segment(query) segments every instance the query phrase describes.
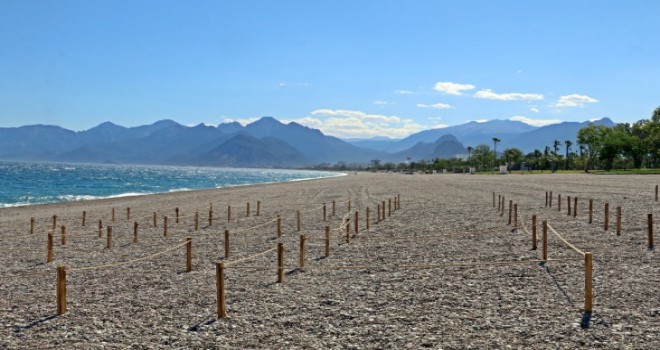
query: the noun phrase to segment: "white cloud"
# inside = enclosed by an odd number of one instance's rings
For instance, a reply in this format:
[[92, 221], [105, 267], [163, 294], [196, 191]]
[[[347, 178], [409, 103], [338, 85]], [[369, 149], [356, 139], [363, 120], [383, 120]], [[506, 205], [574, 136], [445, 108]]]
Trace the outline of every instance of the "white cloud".
[[224, 118], [222, 122], [225, 123], [237, 122], [244, 126], [251, 123], [256, 121], [260, 119], [262, 117], [254, 117], [250, 118]]
[[325, 134], [345, 138], [363, 138], [377, 136], [387, 136], [393, 138], [401, 138], [424, 129], [425, 127], [407, 118], [403, 119], [396, 116], [389, 116], [374, 114], [369, 114], [361, 111], [345, 110], [320, 109], [311, 112], [311, 116], [298, 119], [294, 121], [300, 124], [319, 129]]
[[395, 104], [393, 103], [386, 101], [379, 100], [375, 100], [373, 103], [376, 105], [386, 105]]
[[319, 109], [321, 110], [316, 110], [311, 113], [312, 115], [327, 116], [337, 116], [349, 118], [354, 118], [367, 120], [379, 122], [384, 123], [396, 123], [401, 121], [399, 117], [393, 116], [387, 116], [375, 114], [369, 114], [359, 111], [343, 110], [339, 110]]
[[408, 90], [395, 90], [394, 92], [397, 94], [412, 94], [415, 92]]
[[451, 105], [442, 103], [437, 103], [435, 104], [430, 104], [432, 105], [426, 104], [417, 104], [417, 107], [422, 108], [427, 108], [444, 109], [448, 109], [453, 108]]
[[434, 129], [438, 129], [447, 128], [448, 126], [449, 125], [440, 123], [438, 124], [433, 125], [429, 128]]
[[556, 104], [552, 106], [559, 107], [584, 107], [588, 103], [593, 103], [600, 102], [596, 99], [585, 95], [573, 94], [561, 96], [560, 97]]
[[433, 89], [440, 92], [453, 95], [462, 95], [462, 91], [468, 90], [472, 90], [476, 87], [470, 84], [464, 84], [448, 82], [437, 82]]
[[534, 113], [538, 113], [541, 111], [537, 108], [533, 107], [529, 109], [531, 110], [530, 111]]
[[509, 120], [522, 122], [526, 124], [539, 127], [548, 125], [552, 124], [556, 124], [561, 122], [561, 120], [557, 119], [533, 119], [522, 116], [514, 116], [509, 119]]
[[[490, 121], [487, 119], [477, 119], [473, 121], [476, 121], [474, 122], [480, 123], [484, 123]], [[469, 123], [472, 120], [468, 120]]]
[[283, 81], [278, 83], [278, 87], [280, 88], [295, 87], [309, 87], [310, 85], [309, 83], [305, 82], [289, 82]]
[[444, 119], [441, 117], [428, 117], [429, 120], [433, 120], [438, 121]]
[[510, 101], [515, 100], [524, 100], [528, 101], [535, 100], [543, 100], [543, 94], [519, 93], [506, 93], [500, 94], [496, 93], [489, 89], [485, 89], [479, 91], [474, 94], [474, 97], [478, 98], [496, 100]]

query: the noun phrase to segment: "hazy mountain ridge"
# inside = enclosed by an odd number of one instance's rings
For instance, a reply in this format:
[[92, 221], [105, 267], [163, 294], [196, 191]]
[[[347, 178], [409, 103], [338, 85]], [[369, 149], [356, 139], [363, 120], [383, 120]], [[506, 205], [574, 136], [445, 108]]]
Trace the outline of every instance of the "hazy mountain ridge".
[[[492, 120], [485, 122], [474, 122], [443, 128], [425, 130], [411, 135], [404, 139], [396, 141], [357, 141], [352, 143], [361, 147], [382, 151], [392, 152], [396, 154], [403, 153], [420, 142], [431, 143], [446, 135], [451, 135], [464, 145], [474, 147], [480, 144], [492, 145], [492, 139], [495, 137], [501, 140], [498, 148], [503, 149], [511, 147], [516, 147], [527, 153], [537, 149], [543, 150], [544, 146], [551, 146], [554, 140], [564, 141], [569, 140], [576, 144], [577, 132], [583, 127], [588, 126], [590, 122], [566, 122], [539, 127], [532, 126], [518, 121], [502, 120]], [[593, 122], [597, 124], [610, 127], [616, 124], [607, 117]]]
[[[185, 126], [171, 120], [162, 120], [149, 125], [134, 127], [123, 127], [107, 121], [88, 130], [76, 132], [52, 125], [36, 125], [13, 128], [0, 128], [0, 159], [13, 160], [103, 163], [267, 167], [284, 167], [309, 166], [324, 163], [348, 162], [367, 163], [374, 159], [399, 163], [410, 157], [414, 160], [441, 158], [448, 158], [467, 153], [466, 147], [481, 144], [492, 144], [492, 137], [501, 138], [500, 148], [517, 147], [526, 152], [544, 148], [555, 140], [574, 140], [579, 129], [589, 123], [568, 122], [541, 127], [535, 127], [516, 121], [498, 120], [481, 123], [473, 122], [441, 129], [425, 130], [400, 140], [383, 138], [359, 139], [348, 142], [294, 122], [284, 124], [271, 117], [264, 117], [245, 126], [235, 122], [211, 126], [201, 124], [194, 126]], [[596, 122], [608, 126], [615, 124], [606, 118]]]

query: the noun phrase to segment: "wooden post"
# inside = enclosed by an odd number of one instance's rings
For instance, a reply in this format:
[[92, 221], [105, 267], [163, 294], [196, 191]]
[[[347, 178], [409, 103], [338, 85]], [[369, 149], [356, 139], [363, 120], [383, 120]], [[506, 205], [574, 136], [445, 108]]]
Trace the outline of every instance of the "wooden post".
[[228, 205], [227, 214], [227, 221], [230, 222], [231, 220], [231, 205]]
[[225, 281], [224, 262], [217, 262], [216, 265], [216, 276], [217, 298], [217, 314], [218, 318], [226, 318], [226, 302], [225, 285]]
[[368, 206], [366, 209], [366, 218], [365, 222], [366, 226], [366, 230], [369, 230], [370, 228], [370, 209]]
[[499, 213], [501, 210], [501, 195], [498, 195], [498, 204], [497, 209]]
[[326, 225], [325, 230], [325, 257], [329, 257], [330, 253], [330, 227]]
[[57, 285], [56, 289], [57, 305], [57, 315], [61, 315], [67, 312], [67, 299], [66, 292], [67, 294], [66, 283], [66, 270], [65, 266], [57, 266]]
[[53, 236], [50, 232], [48, 235], [47, 246], [47, 263], [48, 263], [52, 262], [53, 258]]
[[296, 211], [297, 225], [297, 231], [300, 232], [301, 230], [301, 215], [300, 210], [298, 210]]
[[302, 234], [300, 236], [300, 246], [299, 267], [301, 270], [304, 269], [305, 263], [305, 245], [306, 235]]
[[99, 220], [98, 223], [98, 235], [100, 239], [102, 236], [102, 230], [103, 226], [102, 224], [102, 220]]
[[327, 212], [326, 203], [323, 203], [323, 221], [326, 222], [327, 222]]
[[283, 283], [284, 279], [284, 245], [282, 242], [278, 243], [278, 266], [277, 277], [278, 275], [277, 282], [279, 283]]
[[345, 225], [347, 226], [345, 228], [346, 232], [346, 243], [350, 243], [350, 219], [346, 219]]
[[249, 217], [250, 215], [250, 204], [248, 201], [246, 204], [246, 217]]
[[126, 210], [126, 220], [129, 221], [130, 221], [130, 211], [131, 211], [130, 207], [127, 207]]
[[157, 213], [155, 212], [153, 212], [153, 227], [156, 228], [157, 226]]
[[514, 204], [514, 228], [518, 228], [518, 208], [517, 204], [518, 203]]
[[506, 196], [502, 195], [502, 199], [501, 212], [503, 214], [505, 210], [505, 197]]
[[224, 235], [224, 245], [225, 253], [224, 258], [227, 259], [230, 257], [230, 237], [229, 230], [225, 230]]
[[512, 200], [509, 200], [509, 214], [508, 225], [511, 225], [512, 223], [512, 216], [513, 204]]
[[138, 243], [138, 232], [139, 224], [138, 222], [134, 222], [134, 238], [133, 242], [136, 243]]
[[578, 202], [578, 197], [574, 197], [573, 214], [574, 218], [578, 217], [577, 216]]
[[57, 224], [57, 216], [55, 215], [53, 215], [52, 220], [52, 231], [55, 231]]
[[545, 207], [548, 207], [548, 191], [546, 191], [545, 194]]
[[589, 223], [591, 224], [593, 221], [593, 199], [590, 199], [589, 202]]
[[164, 237], [167, 237], [168, 235], [168, 220], [167, 216], [164, 216], [163, 219], [163, 233]]
[[496, 205], [495, 200], [495, 194], [496, 196], [495, 192], [491, 193], [493, 194], [493, 207], [497, 206]]
[[351, 199], [349, 196], [348, 203], [348, 210], [346, 211], [350, 212], [351, 208]]
[[186, 249], [186, 272], [191, 272], [192, 270], [192, 238], [188, 236], [187, 240]]
[[653, 214], [651, 213], [649, 213], [647, 218], [648, 228], [648, 248], [652, 250], [654, 249], [653, 234]]
[[377, 221], [376, 221], [377, 223], [380, 222], [381, 215], [381, 211], [380, 204], [381, 203], [377, 204]]
[[616, 231], [617, 235], [620, 235], [621, 233], [622, 219], [622, 210], [620, 206], [618, 206], [617, 209]]
[[85, 227], [86, 225], [86, 216], [87, 212], [85, 211], [83, 211], [82, 216], [82, 226]]
[[567, 214], [569, 217], [572, 213], [571, 202], [571, 196], [567, 196]]
[[115, 222], [115, 208], [112, 208], [111, 211], [111, 222]]
[[391, 217], [392, 206], [391, 203], [391, 198], [388, 198], [388, 218]]
[[35, 218], [33, 217], [31, 217], [30, 224], [30, 234], [34, 234], [35, 226]]
[[655, 201], [658, 201], [659, 199], [659, 187], [657, 184], [655, 187]]
[[281, 218], [278, 214], [277, 221], [277, 232], [278, 238], [281, 238], [282, 236], [282, 225]]
[[260, 216], [260, 210], [261, 202], [259, 201], [257, 201], [256, 214], [256, 216]]
[[535, 213], [532, 217], [532, 250], [537, 250], [537, 217]]
[[360, 211], [356, 210], [354, 216], [354, 227], [355, 235], [357, 236], [359, 233], [359, 212]]
[[545, 219], [542, 223], [543, 227], [542, 234], [542, 260], [546, 261], [548, 259], [547, 244], [548, 243], [547, 238], [547, 231], [548, 227], [547, 222]]
[[175, 223], [179, 223], [179, 217], [180, 211], [178, 207], [176, 207], [175, 210]]
[[336, 214], [336, 203], [334, 199], [332, 202], [332, 216], [335, 216]]
[[66, 245], [66, 237], [67, 233], [66, 226], [62, 225], [61, 228], [61, 245]]
[[605, 203], [604, 216], [605, 216], [604, 223], [604, 230], [607, 231], [609, 226], [609, 203]]
[[400, 194], [398, 194], [397, 197], [397, 210], [400, 209]]
[[551, 209], [552, 205], [553, 197], [553, 193], [551, 190], [549, 193], [549, 206]]
[[592, 259], [592, 252], [585, 252], [585, 302], [584, 311], [590, 314], [593, 310], [593, 304], [592, 275], [593, 270]]
[[213, 206], [211, 202], [209, 206], [208, 224], [209, 227], [212, 226], [213, 218]]
[[561, 209], [561, 194], [558, 194], [557, 205], [558, 210], [560, 213]]
[[107, 243], [106, 247], [107, 249], [111, 249], [112, 247], [112, 226], [108, 226], [107, 229]]
[[199, 211], [195, 212], [195, 231], [198, 231], [199, 229], [199, 212], [197, 212]]

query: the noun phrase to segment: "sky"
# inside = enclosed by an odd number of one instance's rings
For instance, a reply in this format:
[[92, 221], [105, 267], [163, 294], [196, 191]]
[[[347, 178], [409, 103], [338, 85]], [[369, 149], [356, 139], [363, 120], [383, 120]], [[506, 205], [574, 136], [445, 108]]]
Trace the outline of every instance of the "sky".
[[247, 123], [266, 115], [320, 129], [327, 134], [344, 138], [392, 137], [401, 138], [421, 130], [495, 119], [516, 120], [538, 126], [566, 121], [584, 121], [607, 117], [617, 122], [632, 122], [649, 117], [660, 104], [660, 33], [657, 27], [660, 1], [497, 1], [422, 1], [339, 1], [200, 1], [136, 1], [0, 0], [0, 128], [32, 124], [56, 124], [72, 130], [85, 130], [108, 120], [127, 127], [147, 124], [169, 118], [185, 125], [216, 124], [232, 121]]

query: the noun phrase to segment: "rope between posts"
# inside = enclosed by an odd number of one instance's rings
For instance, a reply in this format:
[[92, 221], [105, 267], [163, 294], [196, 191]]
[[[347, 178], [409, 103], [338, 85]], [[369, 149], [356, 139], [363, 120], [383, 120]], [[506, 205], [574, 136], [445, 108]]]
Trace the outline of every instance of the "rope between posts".
[[548, 224], [548, 228], [563, 242], [569, 247], [571, 248], [583, 256], [585, 256], [585, 253], [581, 250], [576, 247], [563, 238], [550, 224]]
[[246, 228], [234, 231], [233, 233], [240, 233], [252, 230], [257, 228], [262, 227], [277, 221], [277, 218], [276, 218], [261, 224]]
[[12, 275], [0, 276], [0, 280], [3, 279], [9, 279], [26, 277], [37, 276], [50, 274], [54, 271], [45, 271], [41, 272], [31, 273], [26, 274]]
[[116, 267], [132, 263], [149, 259], [163, 254], [169, 252], [182, 246], [188, 244], [188, 240], [177, 245], [165, 250], [143, 257], [134, 259], [127, 261], [118, 263], [98, 265], [86, 267], [74, 268], [67, 270], [72, 272], [89, 270], [103, 268], [112, 267]]
[[322, 209], [324, 205], [321, 205], [321, 206], [305, 210], [301, 210], [300, 213], [304, 213], [317, 210]]
[[257, 257], [262, 256], [277, 249], [277, 247], [270, 249], [263, 252], [252, 255], [238, 260], [226, 262], [224, 267], [228, 267], [239, 262], [240, 262], [256, 258]]

